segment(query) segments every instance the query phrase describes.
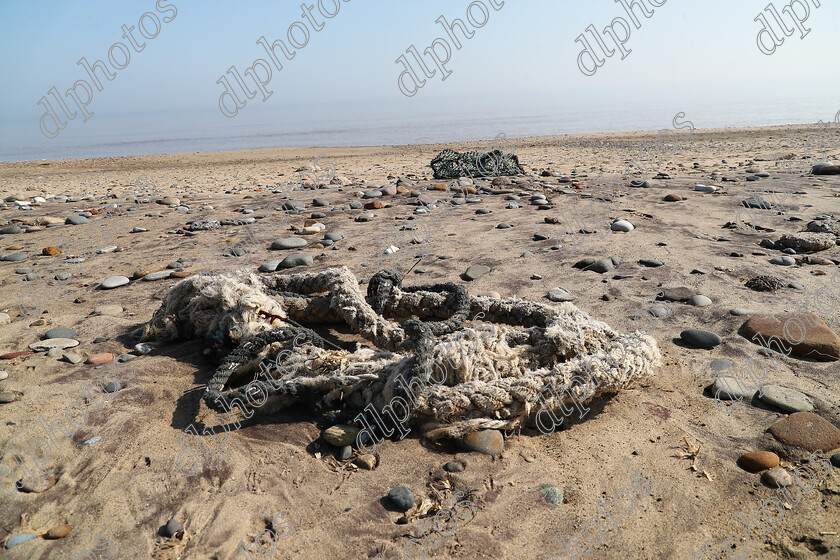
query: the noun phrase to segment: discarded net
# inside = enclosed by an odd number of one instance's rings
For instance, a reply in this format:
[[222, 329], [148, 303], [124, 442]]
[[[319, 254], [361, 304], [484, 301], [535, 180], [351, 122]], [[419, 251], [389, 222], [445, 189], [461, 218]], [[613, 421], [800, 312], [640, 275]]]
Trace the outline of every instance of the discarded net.
[[[401, 278], [395, 271], [380, 271], [371, 278], [365, 298], [354, 275], [344, 266], [316, 273], [259, 275], [241, 272], [233, 276], [199, 275], [189, 277], [172, 286], [143, 332], [143, 339], [165, 342], [205, 337], [212, 345], [236, 347], [221, 362], [206, 387], [205, 403], [218, 411], [236, 399], [244, 403], [247, 391], [266, 395], [260, 412], [273, 412], [299, 402], [325, 410], [344, 410], [350, 418], [370, 404], [380, 411], [397, 395], [409, 400], [399, 379], [410, 384], [415, 377], [423, 388], [413, 393], [409, 424], [419, 426], [427, 438], [456, 437], [477, 429], [511, 429], [532, 421], [540, 406], [559, 409], [571, 394], [576, 402], [585, 402], [605, 392], [615, 392], [650, 374], [661, 359], [655, 338], [639, 334], [619, 334], [606, 323], [593, 319], [570, 303], [551, 305], [513, 298], [470, 297], [465, 287], [454, 283], [401, 287]], [[343, 323], [366, 341], [352, 351], [333, 348], [309, 326]], [[466, 322], [479, 314], [487, 327], [482, 331]], [[473, 349], [462, 353], [453, 342], [457, 337]], [[288, 325], [289, 319], [304, 326]]]
[[499, 149], [488, 152], [471, 151], [461, 153], [451, 150], [442, 150], [431, 162], [431, 166], [434, 172], [434, 179], [454, 179], [462, 177], [479, 177], [523, 174], [524, 172], [519, 163], [518, 157], [513, 154], [503, 154]]

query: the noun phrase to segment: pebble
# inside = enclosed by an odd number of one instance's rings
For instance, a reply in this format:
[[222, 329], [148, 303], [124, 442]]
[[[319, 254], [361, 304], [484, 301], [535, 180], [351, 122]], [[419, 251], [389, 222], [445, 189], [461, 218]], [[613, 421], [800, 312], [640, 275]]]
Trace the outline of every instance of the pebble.
[[662, 266], [665, 264], [664, 263], [658, 260], [654, 259], [640, 259], [638, 262], [640, 265], [648, 267], [657, 267]]
[[754, 388], [748, 388], [739, 380], [732, 377], [723, 377], [716, 378], [711, 389], [712, 395], [719, 399], [726, 400], [740, 400], [744, 399], [751, 400], [757, 390]]
[[62, 538], [66, 536], [71, 532], [72, 528], [70, 525], [59, 525], [48, 530], [43, 536], [43, 538], [48, 539], [58, 539]]
[[65, 224], [74, 225], [79, 225], [88, 224], [89, 220], [83, 216], [79, 215], [72, 215], [65, 219]]
[[338, 457], [339, 460], [347, 460], [351, 458], [353, 453], [353, 448], [349, 445], [345, 445], [339, 450]]
[[717, 191], [717, 187], [715, 186], [698, 184], [694, 186], [694, 191], [703, 192], [713, 192]]
[[376, 465], [377, 461], [376, 456], [371, 454], [367, 454], [358, 457], [354, 460], [354, 464], [366, 470], [373, 470]]
[[133, 348], [134, 352], [135, 352], [139, 355], [144, 355], [148, 354], [152, 352], [154, 348], [150, 345], [142, 342], [137, 344]]
[[[800, 357], [810, 358], [819, 361], [840, 361], [840, 337], [823, 321], [816, 315], [810, 313], [806, 315], [792, 314], [785, 314], [776, 316], [760, 315], [754, 315], [743, 324], [739, 330], [740, 334], [752, 342], [756, 334], [761, 334], [766, 341], [773, 337], [786, 342], [789, 338], [797, 339], [803, 337], [801, 341], [795, 344], [791, 342], [783, 343], [784, 347], [790, 347], [792, 355]], [[787, 332], [784, 331], [787, 324]]]
[[507, 229], [513, 227], [509, 224], [504, 222], [500, 223], [495, 227], [498, 229]]
[[466, 450], [491, 455], [501, 455], [504, 450], [504, 439], [502, 433], [497, 430], [480, 430], [469, 433], [461, 439], [461, 444]]
[[795, 390], [775, 385], [765, 385], [760, 388], [759, 399], [764, 402], [773, 405], [787, 412], [808, 412], [813, 411], [814, 407], [809, 398], [804, 394]]
[[144, 275], [142, 278], [143, 281], [153, 281], [163, 279], [170, 277], [173, 271], [170, 269], [166, 270], [158, 271]]
[[0, 257], [0, 260], [11, 262], [18, 262], [24, 260], [28, 257], [27, 253], [22, 253], [18, 252], [20, 253], [15, 253], [7, 255]]
[[137, 356], [133, 354], [124, 353], [117, 355], [117, 361], [121, 363], [124, 363], [132, 360], [137, 358]]
[[113, 381], [109, 383], [104, 387], [104, 391], [107, 393], [114, 393], [120, 390], [121, 386], [119, 382], [117, 381]]
[[101, 365], [112, 361], [116, 359], [116, 355], [112, 353], [98, 353], [87, 357], [86, 363], [93, 365]]
[[337, 233], [331, 232], [332, 233], [327, 233], [324, 235], [324, 239], [327, 240], [333, 241], [333, 242], [342, 240], [343, 238], [344, 237]]
[[776, 466], [764, 472], [761, 478], [763, 482], [772, 488], [776, 488], [785, 487], [792, 484], [793, 480], [791, 475], [783, 468], [779, 466]]
[[551, 301], [558, 302], [563, 302], [574, 301], [576, 298], [576, 296], [564, 288], [560, 287], [550, 289], [548, 293], [548, 297]]
[[60, 250], [56, 247], [52, 246], [49, 246], [42, 249], [42, 255], [47, 256], [55, 256], [60, 254]]
[[710, 369], [715, 372], [719, 372], [724, 371], [731, 368], [734, 364], [733, 360], [723, 359], [715, 359], [710, 364]]
[[129, 232], [132, 233], [138, 233], [145, 232], [149, 231], [145, 228], [139, 227], [133, 227], [133, 229]]
[[44, 338], [48, 339], [59, 338], [66, 338], [71, 339], [75, 338], [76, 334], [75, 330], [71, 328], [54, 328], [49, 330], [44, 334]]
[[633, 224], [628, 221], [624, 220], [617, 220], [611, 224], [611, 231], [627, 232], [632, 231], [634, 228]]
[[4, 380], [8, 378], [8, 372], [4, 370], [0, 370], [0, 380]]
[[694, 346], [708, 348], [721, 344], [722, 340], [720, 336], [714, 333], [700, 329], [689, 329], [681, 332], [680, 337], [685, 343]]
[[125, 285], [129, 283], [129, 279], [124, 276], [114, 276], [106, 279], [100, 284], [99, 288], [104, 289], [111, 289], [119, 287]]
[[805, 287], [803, 285], [796, 283], [792, 282], [788, 284], [788, 288], [794, 289], [800, 291], [804, 291]]
[[182, 531], [184, 527], [182, 522], [170, 518], [160, 532], [166, 537], [173, 537]]
[[92, 445], [102, 440], [101, 436], [95, 436], [85, 441], [84, 440], [83, 445]]
[[124, 310], [120, 305], [105, 305], [96, 307], [93, 312], [93, 315], [112, 316], [116, 316], [120, 315]]
[[7, 391], [3, 391], [5, 392], [0, 392], [0, 404], [5, 404], [13, 402], [19, 399], [19, 394], [15, 392]]
[[465, 468], [463, 463], [459, 462], [452, 461], [445, 463], [442, 467], [444, 471], [449, 472], [463, 472]]
[[0, 230], [0, 234], [18, 234], [21, 232], [21, 228], [19, 226], [13, 225], [12, 226], [8, 226], [1, 229]]
[[38, 536], [34, 534], [25, 533], [21, 533], [13, 536], [8, 539], [6, 543], [6, 548], [9, 549], [34, 539]]
[[681, 196], [673, 194], [667, 194], [663, 199], [664, 201], [671, 202], [682, 201], [683, 199]]
[[686, 303], [693, 306], [703, 307], [708, 306], [712, 304], [712, 300], [706, 296], [698, 294], [690, 297]]
[[4, 313], [0, 313], [0, 325], [9, 324], [11, 323], [11, 318], [8, 314]]
[[790, 266], [796, 264], [795, 258], [785, 255], [772, 258], [769, 262], [773, 264], [785, 266]]
[[744, 308], [734, 308], [730, 310], [730, 314], [734, 316], [741, 316], [749, 314], [748, 310]]
[[840, 452], [831, 456], [830, 460], [833, 466], [836, 467], [840, 467]]
[[685, 287], [677, 287], [675, 288], [667, 288], [663, 290], [662, 299], [673, 301], [687, 302], [692, 296], [697, 295], [696, 289]]
[[299, 266], [310, 266], [314, 264], [314, 260], [312, 256], [307, 254], [293, 254], [284, 258], [279, 264], [278, 268], [291, 268]]
[[803, 232], [801, 233], [787, 234], [782, 236], [778, 243], [779, 247], [788, 248], [793, 248], [800, 252], [810, 252], [821, 251], [833, 248], [836, 244], [836, 235], [832, 233], [823, 233]]
[[491, 270], [489, 266], [483, 265], [472, 265], [464, 272], [464, 276], [469, 280], [475, 280], [480, 277], [487, 273]]
[[181, 201], [177, 198], [173, 197], [168, 197], [168, 196], [156, 201], [158, 204], [167, 205], [179, 205]]
[[79, 345], [79, 341], [71, 338], [53, 338], [29, 344], [29, 348], [33, 351], [38, 352], [43, 351], [47, 351], [52, 348], [57, 348], [64, 349], [74, 347]]
[[583, 270], [588, 271], [592, 271], [603, 274], [614, 269], [615, 267], [614, 261], [610, 258], [604, 258], [596, 261], [586, 266]]
[[840, 448], [840, 430], [827, 420], [812, 412], [796, 412], [786, 417], [783, 417], [770, 427], [768, 431], [777, 439], [786, 444], [801, 447], [813, 452], [819, 449], [825, 451]]
[[395, 506], [401, 511], [406, 512], [414, 506], [415, 500], [414, 496], [408, 488], [404, 486], [400, 486], [389, 491], [388, 497]]
[[533, 239], [536, 241], [548, 240], [550, 236], [546, 236], [542, 234], [537, 234], [536, 232], [533, 236]]
[[62, 354], [62, 358], [68, 362], [75, 365], [79, 363], [84, 359], [79, 354], [72, 352], [66, 352]]
[[282, 260], [270, 260], [260, 265], [258, 269], [261, 272], [274, 272], [279, 266]]
[[14, 359], [19, 357], [23, 357], [35, 354], [36, 353], [30, 350], [28, 351], [22, 351], [7, 353], [0, 355], [0, 359], [8, 359], [6, 360]]
[[539, 487], [539, 491], [542, 496], [547, 503], [552, 504], [562, 504], [564, 497], [562, 490], [552, 485], [544, 484]]
[[107, 338], [105, 337], [98, 337], [93, 340], [93, 343], [102, 343], [107, 341]]
[[328, 428], [322, 433], [323, 439], [332, 445], [339, 447], [353, 445], [360, 430], [358, 427], [351, 425], [336, 425]]
[[742, 455], [739, 459], [739, 463], [741, 467], [751, 473], [756, 473], [779, 466], [780, 461], [779, 457], [775, 453], [767, 451], [755, 451]]

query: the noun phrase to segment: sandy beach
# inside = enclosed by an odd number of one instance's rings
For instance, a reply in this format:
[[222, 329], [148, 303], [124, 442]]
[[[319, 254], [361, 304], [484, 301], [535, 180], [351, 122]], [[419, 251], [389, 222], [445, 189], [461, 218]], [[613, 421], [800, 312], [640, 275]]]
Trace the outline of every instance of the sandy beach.
[[[452, 503], [457, 491], [472, 509], [426, 553], [428, 558], [674, 558], [691, 559], [708, 542], [719, 549], [772, 497], [779, 497], [784, 517], [731, 551], [749, 558], [840, 558], [840, 471], [827, 460], [840, 449], [840, 395], [835, 386], [840, 356], [840, 280], [840, 211], [840, 175], [807, 175], [803, 149], [817, 126], [794, 125], [757, 128], [677, 130], [678, 149], [661, 151], [662, 165], [648, 162], [649, 176], [624, 173], [630, 163], [645, 163], [637, 145], [654, 142], [656, 131], [507, 139], [525, 174], [463, 181], [464, 202], [445, 204], [449, 210], [421, 240], [394, 253], [426, 256], [399, 259], [403, 287], [451, 282], [465, 286], [471, 296], [513, 298], [557, 306], [565, 293], [577, 309], [621, 332], [663, 299], [671, 301], [650, 330], [662, 359], [648, 377], [585, 402], [589, 410], [546, 436], [532, 425], [505, 431], [502, 454], [467, 451], [454, 440], [429, 441], [419, 428], [379, 444], [375, 469], [364, 468], [321, 437], [330, 424], [303, 404], [238, 420], [225, 441], [226, 456], [204, 460], [191, 477], [182, 473], [184, 440], [196, 450], [211, 437], [184, 434], [191, 425], [202, 431], [216, 413], [201, 398], [218, 362], [202, 338], [137, 348], [136, 332], [148, 323], [172, 285], [211, 266], [243, 268], [262, 276], [320, 272], [344, 266], [362, 282], [394, 263], [386, 234], [418, 220], [416, 196], [439, 196], [450, 181], [434, 179], [429, 163], [442, 149], [490, 151], [494, 141], [431, 145], [281, 149], [70, 160], [0, 163], [0, 316], [2, 444], [2, 539], [25, 532], [39, 537], [0, 554], [9, 559], [75, 558], [89, 549], [103, 558], [223, 559], [259, 557], [253, 544], [261, 530], [287, 528], [268, 558], [405, 558], [405, 544], [419, 537], [429, 519], [404, 518], [388, 497], [389, 490], [406, 485], [416, 501]], [[789, 356], [772, 349], [763, 355], [744, 324], [766, 333], [761, 317], [780, 317], [808, 311], [817, 315]], [[715, 371], [744, 370], [748, 362], [767, 369], [761, 384], [784, 388], [732, 402], [714, 398]], [[798, 478], [787, 496], [768, 484], [766, 475], [744, 469], [744, 453], [772, 451], [788, 477], [809, 465], [813, 488]], [[238, 220], [258, 218], [294, 199], [302, 210], [252, 237]], [[559, 542], [600, 530], [596, 518], [608, 528], [578, 555]], [[346, 330], [322, 327], [317, 332], [345, 348], [364, 339]], [[115, 364], [123, 376], [110, 394], [97, 387], [97, 378]], [[208, 248], [238, 245], [249, 255], [206, 259]], [[699, 346], [680, 334], [693, 328], [715, 334], [721, 340]], [[66, 439], [54, 425], [68, 416], [68, 408], [81, 425]], [[761, 275], [779, 279], [777, 289], [762, 292], [746, 285]], [[290, 254], [309, 254], [312, 265], [276, 268]], [[274, 239], [304, 238], [299, 249], [271, 249]], [[753, 196], [770, 202], [747, 216], [741, 200]], [[635, 497], [625, 513], [616, 513], [623, 487]], [[15, 481], [42, 470], [47, 478], [15, 488]], [[73, 529], [61, 539], [41, 537], [62, 524]], [[215, 229], [190, 229], [189, 222], [219, 220]], [[558, 503], [548, 503], [544, 484], [563, 493]], [[130, 280], [109, 290], [100, 285], [115, 276]], [[603, 274], [583, 267], [610, 260]], [[184, 525], [164, 537], [170, 518]], [[582, 221], [554, 223], [557, 215], [575, 216]], [[302, 230], [319, 223], [326, 228], [313, 236]], [[462, 470], [444, 470], [449, 462], [461, 463]], [[274, 272], [256, 272], [272, 260]], [[836, 144], [826, 155], [840, 159]], [[134, 203], [138, 185], [147, 193]], [[301, 190], [290, 190], [304, 173]]]

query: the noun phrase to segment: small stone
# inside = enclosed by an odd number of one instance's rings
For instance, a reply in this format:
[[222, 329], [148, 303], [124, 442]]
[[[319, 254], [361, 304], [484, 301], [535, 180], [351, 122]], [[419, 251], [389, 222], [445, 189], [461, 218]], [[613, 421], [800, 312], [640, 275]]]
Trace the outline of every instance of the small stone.
[[100, 284], [99, 288], [104, 289], [113, 289], [125, 285], [129, 283], [129, 279], [124, 276], [114, 276], [106, 279]]
[[785, 255], [772, 258], [769, 262], [773, 264], [785, 266], [790, 266], [796, 264], [795, 258]]
[[675, 288], [666, 288], [663, 292], [661, 298], [662, 299], [670, 301], [678, 301], [685, 302], [689, 300], [692, 296], [697, 295], [697, 291], [695, 289], [686, 287], [679, 287]]
[[42, 250], [42, 255], [49, 256], [55, 256], [60, 254], [60, 250], [56, 247], [50, 246], [43, 249]]
[[624, 220], [617, 220], [611, 224], [611, 231], [627, 232], [632, 231], [634, 228], [633, 224], [628, 221]]
[[507, 229], [512, 227], [511, 225], [505, 222], [501, 222], [503, 223], [499, 223], [496, 227], [498, 229]]
[[818, 450], [828, 451], [840, 448], [840, 430], [827, 420], [812, 412], [796, 412], [786, 417], [782, 418], [769, 428], [770, 433], [781, 442], [789, 445], [801, 447], [812, 452]]
[[350, 445], [346, 445], [341, 448], [338, 454], [338, 460], [349, 460], [352, 456], [353, 450]]
[[307, 254], [293, 254], [284, 258], [279, 264], [278, 268], [291, 268], [299, 266], [310, 266], [314, 264], [314, 260], [312, 256]]
[[297, 237], [295, 238], [286, 238], [277, 240], [272, 243], [271, 249], [276, 250], [292, 249], [297, 248], [303, 247], [307, 245], [307, 240]]
[[[823, 321], [816, 314], [810, 313], [788, 314], [775, 316], [759, 315], [754, 315], [743, 324], [737, 333], [755, 343], [760, 344], [759, 334], [765, 340], [777, 339], [781, 341], [782, 351], [786, 352], [790, 347], [790, 353], [795, 356], [809, 358], [819, 361], [840, 361], [840, 337]], [[798, 340], [801, 336], [801, 340], [797, 343], [793, 343], [790, 339]]]
[[30, 350], [37, 352], [42, 351], [47, 351], [52, 348], [57, 348], [64, 349], [74, 347], [79, 345], [79, 341], [68, 338], [54, 338], [46, 340], [40, 341], [29, 345]]
[[504, 450], [504, 439], [501, 431], [488, 429], [471, 432], [461, 439], [461, 444], [466, 450], [491, 455], [501, 455]]
[[95, 436], [83, 442], [83, 445], [92, 445], [102, 440], [101, 436]]
[[739, 459], [740, 467], [752, 473], [756, 473], [779, 466], [780, 461], [779, 457], [775, 453], [767, 451], [755, 451], [742, 455]]
[[354, 460], [354, 464], [366, 470], [373, 470], [376, 465], [377, 461], [376, 456], [371, 454], [366, 454], [358, 457]]
[[78, 354], [73, 352], [66, 352], [62, 354], [62, 358], [68, 362], [75, 365], [76, 364], [81, 363], [83, 357]]
[[7, 353], [0, 355], [0, 359], [5, 359], [9, 360], [14, 359], [19, 357], [23, 357], [35, 354], [34, 351], [29, 350], [27, 351], [22, 351]]
[[603, 274], [614, 269], [615, 267], [614, 261], [610, 258], [606, 258], [598, 260], [590, 264], [582, 270], [588, 271], [592, 271]]
[[793, 477], [783, 468], [779, 466], [776, 466], [764, 472], [761, 478], [763, 482], [772, 488], [776, 488], [785, 487], [793, 483]]
[[152, 352], [154, 348], [150, 345], [146, 343], [141, 343], [136, 344], [133, 348], [134, 352], [135, 352], [139, 355], [144, 355], [148, 354]]
[[686, 302], [689, 305], [695, 306], [702, 307], [708, 306], [712, 304], [712, 300], [706, 296], [698, 294], [690, 297]]
[[0, 370], [0, 380], [4, 380], [8, 378], [8, 372], [7, 372], [4, 370]]
[[539, 491], [546, 502], [550, 504], [562, 504], [564, 497], [562, 490], [552, 485], [544, 484], [539, 487]]
[[183, 530], [183, 525], [181, 522], [174, 519], [170, 519], [165, 526], [161, 528], [161, 534], [165, 537], [174, 537]]
[[715, 359], [710, 364], [710, 369], [715, 372], [725, 371], [731, 368], [734, 364], [733, 360], [723, 359]]
[[682, 201], [683, 199], [681, 196], [673, 194], [667, 194], [663, 199], [664, 201], [671, 202]]
[[812, 412], [814, 408], [807, 396], [800, 392], [792, 389], [774, 385], [766, 385], [761, 387], [759, 395], [759, 399], [766, 403], [777, 407], [787, 412]]
[[116, 359], [116, 355], [111, 353], [98, 353], [91, 356], [87, 358], [86, 363], [93, 365], [101, 365], [112, 361]]
[[690, 329], [680, 332], [680, 338], [687, 344], [698, 347], [708, 348], [716, 346], [722, 343], [722, 340], [720, 336], [714, 333], [700, 329]]
[[640, 265], [648, 267], [656, 267], [663, 266], [664, 262], [654, 259], [641, 259], [638, 261]]
[[65, 224], [72, 225], [81, 225], [88, 224], [89, 220], [83, 216], [79, 215], [72, 215], [65, 219]]
[[156, 201], [158, 204], [167, 205], [179, 205], [181, 201], [177, 198], [173, 197], [168, 197], [168, 196]]
[[556, 287], [551, 289], [548, 293], [548, 297], [551, 301], [558, 302], [564, 302], [576, 300], [576, 296], [564, 288], [560, 287]]
[[717, 189], [717, 187], [709, 185], [696, 184], [694, 188], [694, 191], [701, 192], [715, 192]]
[[327, 233], [324, 235], [324, 239], [329, 240], [335, 242], [335, 241], [339, 241], [343, 239], [343, 238], [344, 237], [337, 233], [331, 232], [332, 233]]
[[259, 266], [258, 271], [263, 272], [274, 272], [279, 266], [282, 260], [271, 260], [264, 263]]
[[740, 400], [744, 399], [751, 400], [756, 392], [754, 387], [749, 388], [745, 386], [741, 380], [731, 377], [722, 376], [716, 379], [711, 387], [711, 391], [715, 398], [725, 400]]
[[0, 313], [0, 325], [9, 324], [11, 323], [11, 318], [8, 314], [4, 313]]
[[323, 439], [332, 445], [339, 447], [353, 445], [360, 430], [358, 427], [351, 425], [336, 425], [328, 428], [322, 433]]
[[18, 262], [24, 260], [28, 257], [27, 253], [15, 253], [1, 257], [0, 259], [9, 262]]
[[475, 280], [481, 276], [491, 271], [491, 268], [485, 265], [472, 265], [465, 271], [464, 276], [469, 280]]
[[112, 316], [117, 316], [123, 313], [123, 308], [118, 305], [102, 305], [104, 306], [99, 306], [94, 309], [93, 315]]
[[444, 464], [442, 468], [447, 472], [464, 472], [464, 465], [460, 462], [451, 461]]
[[69, 525], [59, 525], [48, 530], [43, 536], [43, 538], [48, 539], [59, 539], [64, 537], [70, 533], [73, 528]]
[[741, 316], [749, 314], [748, 310], [744, 308], [734, 308], [730, 310], [730, 314], [734, 316]]
[[64, 338], [71, 339], [75, 338], [76, 334], [75, 330], [71, 328], [54, 328], [49, 330], [44, 334], [44, 338], [47, 339]]
[[6, 548], [9, 549], [34, 539], [38, 537], [35, 534], [21, 533], [13, 536], [8, 539], [6, 543]]
[[0, 393], [0, 404], [5, 404], [17, 401], [21, 397], [17, 392], [5, 391]]
[[109, 383], [104, 387], [104, 391], [107, 393], [114, 393], [120, 390], [121, 386], [119, 382], [117, 381], [113, 381]]
[[167, 270], [158, 271], [147, 274], [141, 278], [144, 281], [153, 281], [167, 278], [171, 276], [172, 270], [167, 269]]
[[406, 512], [414, 506], [415, 500], [413, 495], [407, 487], [403, 486], [400, 486], [389, 491], [388, 497], [395, 506], [401, 511]]

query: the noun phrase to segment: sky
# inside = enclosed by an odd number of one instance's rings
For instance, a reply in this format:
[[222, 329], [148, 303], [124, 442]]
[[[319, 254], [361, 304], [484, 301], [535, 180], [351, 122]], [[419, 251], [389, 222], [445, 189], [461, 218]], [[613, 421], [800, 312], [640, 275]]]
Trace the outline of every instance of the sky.
[[[619, 0], [569, 2], [562, 0], [505, 0], [498, 10], [487, 0], [488, 21], [468, 40], [458, 33], [462, 48], [452, 50], [445, 81], [438, 70], [411, 98], [401, 94], [396, 81], [404, 67], [395, 61], [413, 44], [421, 53], [437, 38], [449, 39], [437, 18], [466, 19], [468, 1], [342, 0], [337, 16], [322, 18], [316, 0], [312, 14], [324, 28], [315, 32], [304, 16], [300, 2], [251, 0], [234, 3], [214, 0], [123, 0], [119, 2], [91, 0], [82, 4], [49, 0], [28, 3], [0, 0], [0, 65], [5, 85], [0, 90], [0, 129], [6, 143], [32, 143], [34, 160], [39, 146], [69, 142], [107, 145], [126, 139], [155, 138], [152, 129], [160, 122], [168, 135], [188, 137], [203, 129], [233, 136], [251, 134], [260, 123], [276, 129], [308, 122], [358, 123], [360, 118], [375, 122], [385, 119], [415, 123], [436, 113], [513, 118], [571, 114], [584, 108], [602, 116], [594, 129], [663, 128], [679, 110], [696, 117], [734, 106], [773, 115], [773, 122], [790, 112], [790, 123], [832, 119], [840, 106], [840, 77], [832, 68], [839, 44], [835, 30], [840, 22], [840, 5], [809, 0], [808, 35], [795, 30], [770, 56], [760, 53], [755, 39], [762, 26], [755, 21], [769, 0], [669, 0], [653, 10], [650, 19], [635, 10], [641, 28], [634, 27]], [[257, 42], [260, 37], [287, 42], [287, 30], [295, 21], [304, 21], [311, 37], [291, 61], [281, 56], [282, 67], [265, 87], [274, 92], [265, 102], [259, 93], [232, 118], [224, 117], [217, 106], [224, 87], [216, 83], [233, 64], [242, 72], [267, 53]], [[36, 103], [55, 85], [61, 93], [89, 75], [76, 63], [82, 56], [92, 63], [101, 58], [117, 76], [109, 82], [98, 72], [104, 90], [94, 90], [87, 123], [79, 115], [51, 140], [38, 130], [43, 108]], [[600, 31], [618, 16], [631, 24], [625, 59], [615, 52], [592, 76], [583, 75], [577, 64], [582, 47], [574, 40], [591, 24]], [[173, 7], [178, 13], [150, 40], [133, 33], [145, 46], [141, 52], [132, 51], [125, 69], [115, 69], [107, 60], [109, 47], [118, 40], [128, 45], [121, 26], [136, 26], [144, 12], [171, 19]], [[661, 111], [661, 120], [653, 110], [642, 119], [623, 121], [622, 108], [644, 105]], [[335, 0], [321, 1], [326, 10], [334, 10]], [[154, 33], [154, 19], [146, 16], [147, 29]], [[324, 135], [312, 134], [307, 140], [316, 144]], [[479, 6], [471, 12], [481, 21]]]

